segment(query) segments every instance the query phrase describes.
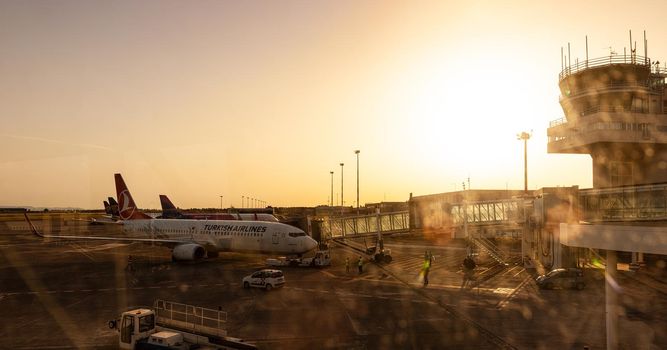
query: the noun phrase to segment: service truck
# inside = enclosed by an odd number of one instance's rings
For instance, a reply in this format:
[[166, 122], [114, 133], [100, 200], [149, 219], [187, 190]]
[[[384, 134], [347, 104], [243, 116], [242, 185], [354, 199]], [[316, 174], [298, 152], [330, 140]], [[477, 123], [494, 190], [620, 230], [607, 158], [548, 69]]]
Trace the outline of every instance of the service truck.
[[329, 266], [331, 263], [330, 251], [326, 250], [318, 250], [313, 257], [298, 257], [290, 258], [288, 257], [270, 258], [265, 261], [268, 266], [277, 267], [291, 266], [298, 267], [320, 267]]
[[119, 333], [119, 349], [182, 349], [186, 350], [195, 349], [256, 349], [256, 346], [237, 338], [228, 337], [224, 327], [227, 316], [225, 312], [221, 311], [161, 300], [156, 300], [152, 308], [140, 308], [127, 311], [122, 313], [120, 319], [111, 320], [108, 324], [110, 329], [116, 329]]

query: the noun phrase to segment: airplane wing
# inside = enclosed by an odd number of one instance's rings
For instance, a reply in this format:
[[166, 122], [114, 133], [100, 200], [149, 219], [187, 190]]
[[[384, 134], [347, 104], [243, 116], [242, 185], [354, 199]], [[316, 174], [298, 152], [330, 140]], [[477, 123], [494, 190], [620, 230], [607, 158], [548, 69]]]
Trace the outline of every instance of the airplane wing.
[[161, 245], [172, 247], [187, 243], [196, 243], [191, 240], [185, 239], [181, 240], [177, 239], [141, 238], [121, 237], [89, 236], [54, 235], [45, 235], [39, 232], [31, 221], [26, 213], [23, 213], [29, 225], [31, 232], [38, 237], [43, 238], [52, 238], [68, 240], [88, 240], [111, 241], [130, 243], [138, 242], [143, 243], [155, 243]]

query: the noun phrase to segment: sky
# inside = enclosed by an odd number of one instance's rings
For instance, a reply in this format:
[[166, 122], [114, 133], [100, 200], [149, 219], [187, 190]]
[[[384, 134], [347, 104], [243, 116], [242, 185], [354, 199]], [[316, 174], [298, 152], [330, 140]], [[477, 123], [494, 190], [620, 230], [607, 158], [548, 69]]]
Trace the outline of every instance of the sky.
[[561, 49], [571, 43], [571, 61], [585, 58], [585, 39], [588, 35], [589, 57], [603, 57], [629, 46], [628, 30], [641, 45], [644, 29], [648, 39], [648, 56], [655, 60], [667, 60], [665, 9], [667, 4], [660, 1], [634, 1], [630, 12], [626, 1], [168, 1], [12, 1], [0, 1], [0, 205], [65, 206], [100, 209], [102, 200], [115, 194], [113, 174], [121, 172], [140, 208], [159, 208], [159, 194], [167, 194], [178, 207], [218, 207], [241, 206], [243, 198], [255, 198], [275, 206], [322, 206], [330, 201], [333, 170], [334, 203], [340, 204], [342, 162], [344, 205], [356, 205], [356, 149], [359, 153], [360, 204], [384, 201], [404, 201], [414, 196], [461, 190], [463, 181], [474, 189], [523, 189], [523, 143], [515, 136], [522, 131], [533, 132], [528, 144], [529, 189], [551, 186], [593, 186], [590, 156], [546, 153], [548, 122], [564, 117], [558, 102], [558, 74], [561, 69]]

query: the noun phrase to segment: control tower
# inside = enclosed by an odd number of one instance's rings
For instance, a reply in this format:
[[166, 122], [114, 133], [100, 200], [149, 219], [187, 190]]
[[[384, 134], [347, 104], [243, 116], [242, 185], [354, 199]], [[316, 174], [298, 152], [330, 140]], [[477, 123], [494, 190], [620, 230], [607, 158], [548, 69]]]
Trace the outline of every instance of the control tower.
[[661, 183], [667, 183], [667, 95], [665, 78], [667, 70], [646, 56], [646, 40], [644, 40], [645, 56], [638, 56], [633, 49], [629, 55], [612, 53], [607, 57], [588, 59], [571, 64], [568, 57], [559, 76], [560, 103], [564, 112], [563, 118], [550, 122], [548, 130], [548, 153], [591, 154], [593, 166], [593, 188], [602, 188]]

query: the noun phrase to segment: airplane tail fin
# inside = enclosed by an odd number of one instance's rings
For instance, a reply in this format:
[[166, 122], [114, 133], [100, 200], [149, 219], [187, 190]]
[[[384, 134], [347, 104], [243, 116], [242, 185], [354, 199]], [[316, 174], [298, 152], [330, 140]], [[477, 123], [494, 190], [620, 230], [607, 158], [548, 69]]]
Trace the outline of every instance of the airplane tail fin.
[[37, 230], [37, 229], [31, 221], [28, 216], [27, 213], [24, 213], [25, 218], [28, 223], [30, 229], [33, 234], [41, 238], [44, 238], [44, 235]]
[[160, 198], [161, 206], [163, 211], [176, 211], [177, 209], [176, 207], [170, 200], [166, 195], [161, 195], [159, 196]]
[[119, 217], [119, 209], [118, 204], [114, 198], [112, 197], [108, 197], [108, 199], [110, 207], [110, 215], [111, 213], [112, 217], [117, 218]]
[[108, 202], [107, 201], [103, 201], [105, 212], [106, 214], [110, 215], [112, 214], [110, 206]]
[[153, 218], [144, 213], [138, 210], [136, 205], [121, 175], [122, 174], [114, 174], [118, 203], [119, 215], [122, 220], [130, 220], [151, 219]]

